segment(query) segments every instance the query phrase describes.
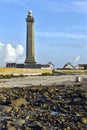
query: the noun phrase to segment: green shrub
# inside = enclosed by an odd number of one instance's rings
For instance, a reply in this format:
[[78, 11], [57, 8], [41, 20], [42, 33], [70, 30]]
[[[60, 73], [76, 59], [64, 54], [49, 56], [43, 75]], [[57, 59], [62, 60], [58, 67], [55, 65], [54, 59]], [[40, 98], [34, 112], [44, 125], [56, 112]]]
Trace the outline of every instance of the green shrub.
[[5, 74], [7, 75], [3, 75], [3, 78], [11, 78], [11, 75], [9, 74]]
[[0, 78], [3, 78], [3, 74], [2, 75], [1, 73]]
[[22, 74], [20, 74], [19, 77], [24, 77], [24, 75]]
[[0, 77], [1, 78], [13, 78], [15, 76], [12, 74], [4, 74], [6, 75], [1, 74]]
[[10, 74], [11, 77], [14, 77], [14, 74]]
[[53, 76], [55, 74], [51, 73], [42, 73], [42, 76]]

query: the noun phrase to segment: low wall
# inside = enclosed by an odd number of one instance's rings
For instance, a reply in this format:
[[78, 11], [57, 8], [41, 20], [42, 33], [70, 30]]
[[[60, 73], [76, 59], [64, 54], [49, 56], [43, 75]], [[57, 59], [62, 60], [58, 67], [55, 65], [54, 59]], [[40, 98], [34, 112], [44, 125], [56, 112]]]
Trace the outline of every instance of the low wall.
[[19, 74], [28, 75], [41, 75], [43, 73], [52, 73], [52, 70], [48, 69], [35, 69], [21, 68], [0, 68], [0, 75], [3, 74], [3, 75], [8, 74], [21, 75]]

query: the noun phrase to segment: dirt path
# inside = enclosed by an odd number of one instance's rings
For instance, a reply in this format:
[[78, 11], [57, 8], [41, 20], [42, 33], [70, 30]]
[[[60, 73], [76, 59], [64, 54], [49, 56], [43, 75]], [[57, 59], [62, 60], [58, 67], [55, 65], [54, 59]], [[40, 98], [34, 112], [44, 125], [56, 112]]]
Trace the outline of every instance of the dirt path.
[[[43, 86], [55, 84], [56, 85], [70, 83], [75, 82], [76, 76], [78, 75], [64, 75], [60, 76], [33, 76], [23, 77], [17, 78], [19, 77], [7, 79], [0, 79], [0, 87], [24, 87], [31, 86], [34, 85], [32, 86], [42, 85]], [[81, 79], [83, 80], [85, 77], [87, 80], [87, 75], [83, 74], [85, 75], [80, 75]]]

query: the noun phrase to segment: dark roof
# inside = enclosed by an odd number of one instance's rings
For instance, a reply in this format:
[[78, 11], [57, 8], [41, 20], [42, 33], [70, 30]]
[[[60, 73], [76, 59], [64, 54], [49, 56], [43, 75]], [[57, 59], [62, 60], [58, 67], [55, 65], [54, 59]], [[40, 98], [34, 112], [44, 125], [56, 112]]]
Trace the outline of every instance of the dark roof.
[[79, 67], [82, 67], [87, 66], [87, 64], [78, 64]]
[[16, 63], [6, 63], [6, 67], [16, 67]]
[[47, 64], [43, 64], [45, 65], [41, 65], [41, 67], [49, 67], [51, 65]]
[[16, 68], [24, 68], [24, 64], [16, 64]]
[[66, 63], [63, 68], [64, 68], [68, 65], [72, 66], [74, 69], [74, 66], [70, 63]]
[[50, 64], [54, 66], [54, 64], [50, 62], [48, 62], [48, 66]]
[[6, 65], [16, 65], [16, 63], [6, 63]]

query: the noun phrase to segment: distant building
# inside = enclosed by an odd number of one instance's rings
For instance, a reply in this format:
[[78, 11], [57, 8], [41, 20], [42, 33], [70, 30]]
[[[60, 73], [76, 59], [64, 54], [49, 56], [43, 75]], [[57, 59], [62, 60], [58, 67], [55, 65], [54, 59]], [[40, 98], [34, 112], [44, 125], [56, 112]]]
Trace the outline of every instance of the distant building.
[[82, 70], [87, 69], [87, 64], [79, 64], [75, 66], [75, 69], [81, 69]]
[[54, 66], [55, 66], [52, 62], [48, 62], [48, 66], [49, 65], [51, 70], [54, 70]]
[[10, 67], [13, 68], [11, 67], [16, 68], [24, 68], [24, 64], [11, 63], [7, 63], [6, 66], [6, 67]]
[[23, 64], [16, 64], [16, 68], [24, 68], [26, 66]]
[[16, 63], [6, 63], [6, 67], [14, 67], [12, 68], [16, 67]]
[[75, 69], [75, 67], [70, 63], [66, 63], [63, 68], [64, 69]]
[[23, 64], [9, 63], [5, 64], [7, 65], [5, 66], [11, 68], [9, 67], [13, 68], [11, 67], [16, 68], [29, 68], [34, 69], [32, 68], [41, 69], [49, 69], [53, 70], [54, 67], [52, 63], [50, 62], [47, 64], [28, 64], [30, 65]]

